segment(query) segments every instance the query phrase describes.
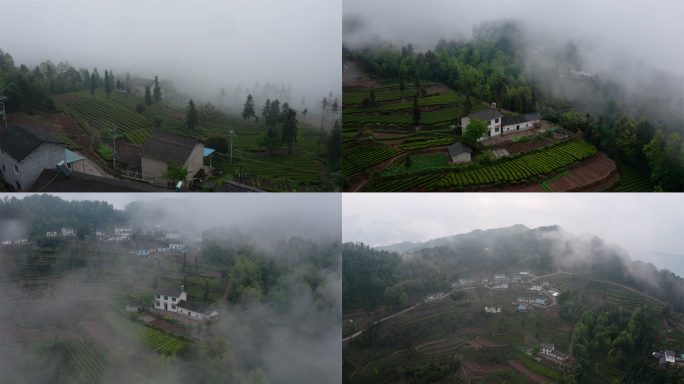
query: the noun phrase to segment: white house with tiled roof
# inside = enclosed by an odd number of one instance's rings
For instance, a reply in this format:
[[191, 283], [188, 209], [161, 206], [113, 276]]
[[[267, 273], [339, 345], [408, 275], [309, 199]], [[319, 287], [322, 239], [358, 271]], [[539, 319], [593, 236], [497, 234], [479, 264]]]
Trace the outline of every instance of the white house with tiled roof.
[[501, 134], [501, 119], [503, 116], [496, 108], [496, 103], [492, 103], [489, 109], [486, 109], [482, 111], [471, 113], [461, 118], [461, 125], [464, 132], [465, 132], [472, 119], [477, 119], [484, 122], [487, 127], [488, 131], [486, 135], [478, 139], [478, 141], [482, 140], [488, 137], [499, 135]]
[[169, 288], [159, 287], [155, 289], [155, 301], [154, 308], [157, 309], [164, 310], [176, 313], [178, 312], [178, 303], [182, 300], [186, 300], [187, 298], [186, 293], [181, 285], [181, 290]]

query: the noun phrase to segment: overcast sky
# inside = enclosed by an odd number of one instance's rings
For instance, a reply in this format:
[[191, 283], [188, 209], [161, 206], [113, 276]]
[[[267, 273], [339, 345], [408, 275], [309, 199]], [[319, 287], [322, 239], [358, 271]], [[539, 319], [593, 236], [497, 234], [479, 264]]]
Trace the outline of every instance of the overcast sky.
[[[111, 204], [117, 209], [123, 209], [128, 204], [134, 201], [144, 201], [148, 206], [160, 206], [174, 221], [166, 224], [197, 233], [214, 226], [238, 226], [244, 233], [257, 226], [270, 233], [275, 232], [279, 235], [284, 234], [286, 238], [293, 236], [314, 239], [339, 239], [341, 235], [341, 195], [332, 193], [302, 194], [229, 193], [185, 193], [181, 194], [165, 193], [156, 194], [136, 193], [50, 193], [65, 200], [92, 200], [105, 201]], [[20, 193], [16, 194], [0, 194], [0, 200], [6, 196], [22, 198], [31, 194]]]
[[677, 259], [680, 270], [684, 271], [684, 194], [562, 194], [515, 194], [511, 193], [489, 194], [343, 194], [343, 242], [358, 241], [374, 246], [388, 245], [404, 241], [415, 242], [464, 233], [477, 229], [490, 229], [522, 224], [530, 228], [542, 226], [558, 225], [576, 235], [587, 233], [595, 235], [628, 251], [633, 259], [649, 260], [661, 268], [674, 268], [663, 263], [676, 262], [656, 260], [651, 253], [658, 252], [683, 256]]
[[345, 19], [344, 40], [351, 42], [373, 33], [398, 45], [402, 45], [410, 42], [422, 51], [433, 49], [439, 38], [453, 39], [472, 38], [472, 26], [482, 21], [509, 18], [521, 19], [529, 28], [536, 30], [535, 37], [542, 39], [553, 39], [564, 42], [572, 38], [579, 46], [580, 52], [591, 66], [588, 70], [597, 72], [608, 71], [611, 66], [623, 64], [625, 59], [644, 62], [648, 66], [653, 66], [680, 76], [684, 75], [684, 51], [681, 47], [681, 39], [684, 34], [684, 1], [678, 0], [651, 1], [643, 0], [609, 0], [605, 1], [585, 0], [481, 0], [477, 1], [461, 0], [434, 0], [417, 3], [409, 0], [377, 0], [370, 2], [362, 0], [344, 0], [343, 13]]
[[47, 58], [56, 64], [68, 60], [75, 69], [96, 67], [102, 77], [105, 69], [114, 69], [115, 75], [123, 76], [127, 70], [144, 78], [171, 78], [181, 92], [218, 95], [222, 85], [231, 96], [232, 89], [240, 84], [251, 89], [257, 80], [262, 87], [266, 82], [292, 83], [296, 101], [305, 93], [312, 106], [318, 96], [341, 92], [341, 0], [293, 0], [285, 2], [266, 0], [236, 1], [187, 1], [173, 0], [155, 1], [115, 0], [107, 1], [63, 0], [23, 0], [19, 1], [2, 1], [3, 20], [0, 24], [0, 47], [12, 55], [17, 66], [24, 63], [32, 69]]

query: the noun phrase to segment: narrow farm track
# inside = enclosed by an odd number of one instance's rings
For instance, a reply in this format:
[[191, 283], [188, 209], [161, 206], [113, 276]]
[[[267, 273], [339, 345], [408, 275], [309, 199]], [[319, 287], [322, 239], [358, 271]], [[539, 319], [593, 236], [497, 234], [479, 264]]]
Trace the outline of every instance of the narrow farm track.
[[663, 302], [660, 300], [648, 295], [644, 293], [628, 287], [610, 281], [600, 280], [593, 280], [595, 281], [608, 283], [616, 285], [629, 290], [640, 294], [650, 298], [658, 302], [667, 306], [667, 303]]
[[[377, 323], [392, 318], [398, 315], [402, 314], [415, 308], [421, 305], [422, 303], [413, 306], [402, 311], [392, 315], [379, 320], [379, 321], [374, 322]], [[447, 293], [440, 297], [430, 300], [432, 301], [444, 299], [445, 297], [449, 296], [450, 293], [457, 289], [458, 288], [454, 288], [448, 293]], [[342, 341], [348, 340], [352, 338], [356, 337], [361, 334], [364, 330], [361, 330], [356, 333], [346, 338], [342, 339]]]

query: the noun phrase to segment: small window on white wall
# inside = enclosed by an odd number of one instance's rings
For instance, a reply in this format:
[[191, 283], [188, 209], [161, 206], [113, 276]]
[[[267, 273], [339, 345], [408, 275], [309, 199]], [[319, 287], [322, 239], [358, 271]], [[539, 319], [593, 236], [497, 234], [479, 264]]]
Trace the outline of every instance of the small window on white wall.
[[13, 167], [15, 168], [15, 172], [18, 174], [19, 173], [18, 166], [16, 165]]

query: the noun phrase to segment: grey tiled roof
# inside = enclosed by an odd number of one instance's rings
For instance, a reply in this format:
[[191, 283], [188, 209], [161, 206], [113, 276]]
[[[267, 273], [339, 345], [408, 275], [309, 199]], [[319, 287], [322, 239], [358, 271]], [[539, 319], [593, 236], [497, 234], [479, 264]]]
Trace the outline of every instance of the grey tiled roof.
[[503, 115], [497, 110], [492, 108], [488, 108], [488, 109], [481, 111], [472, 113], [467, 115], [470, 119], [478, 119], [484, 121], [488, 121], [493, 119], [502, 117]]
[[473, 152], [471, 148], [461, 142], [458, 142], [448, 147], [448, 150], [451, 157], [455, 157], [460, 154], [465, 152], [469, 153]]
[[43, 170], [28, 192], [176, 192], [173, 190], [157, 187], [141, 183], [89, 175], [74, 171], [68, 179], [56, 169], [52, 169], [48, 168]]
[[180, 297], [182, 291], [180, 289], [176, 289], [161, 287], [159, 287], [155, 289], [155, 295], [161, 295], [175, 297]]
[[256, 188], [230, 180], [225, 180], [221, 185], [218, 192], [264, 192], [266, 191]]
[[145, 143], [140, 153], [141, 156], [149, 157], [155, 159], [168, 163], [172, 162], [180, 166], [183, 166], [194, 148], [199, 143], [203, 143], [202, 141], [195, 138], [177, 135], [159, 131], [154, 131]]
[[183, 300], [180, 300], [177, 305], [178, 307], [195, 312], [197, 312], [207, 316], [209, 316], [216, 310], [201, 305]]
[[48, 142], [65, 145], [66, 143], [60, 140], [36, 127], [13, 123], [0, 133], [0, 148], [17, 161], [21, 161], [40, 145], [44, 142]]

